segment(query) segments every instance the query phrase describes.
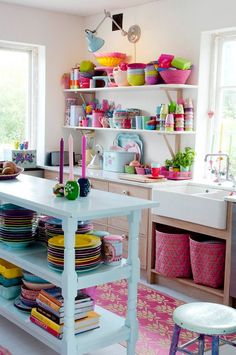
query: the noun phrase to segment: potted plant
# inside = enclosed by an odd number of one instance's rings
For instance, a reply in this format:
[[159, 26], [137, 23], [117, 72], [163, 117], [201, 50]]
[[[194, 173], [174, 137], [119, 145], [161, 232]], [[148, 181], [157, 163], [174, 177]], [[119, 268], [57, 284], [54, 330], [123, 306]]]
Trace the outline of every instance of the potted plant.
[[165, 164], [166, 170], [179, 171], [183, 172], [184, 171], [189, 171], [194, 161], [195, 153], [195, 151], [190, 147], [185, 147], [184, 152], [178, 151], [172, 160], [166, 159]]
[[180, 153], [179, 157], [179, 161], [180, 171], [188, 171], [190, 170], [193, 163], [194, 162], [195, 152], [192, 148], [186, 146], [184, 152], [178, 152]]

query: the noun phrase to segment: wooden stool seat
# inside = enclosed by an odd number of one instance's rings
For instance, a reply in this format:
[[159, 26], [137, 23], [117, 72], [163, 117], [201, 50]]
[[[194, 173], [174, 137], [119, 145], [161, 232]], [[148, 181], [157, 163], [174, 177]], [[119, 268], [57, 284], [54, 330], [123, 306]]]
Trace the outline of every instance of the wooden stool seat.
[[220, 335], [236, 333], [236, 310], [230, 307], [219, 304], [203, 302], [195, 302], [180, 306], [175, 310], [173, 314], [173, 318], [174, 322], [182, 328], [201, 334], [210, 335]]
[[[185, 304], [176, 308], [173, 314], [173, 318], [175, 325], [169, 355], [175, 355], [179, 351], [188, 354], [195, 354], [185, 348], [187, 347], [197, 341], [198, 341], [198, 355], [204, 355], [204, 345], [205, 335], [211, 336], [212, 340], [212, 355], [219, 355], [219, 340], [236, 347], [236, 344], [228, 340], [220, 338], [220, 336], [236, 333], [236, 309], [226, 306], [220, 304], [204, 302], [192, 302], [194, 303]], [[180, 346], [178, 345], [179, 337], [181, 329], [185, 329], [200, 334], [197, 338], [191, 340], [187, 343]]]

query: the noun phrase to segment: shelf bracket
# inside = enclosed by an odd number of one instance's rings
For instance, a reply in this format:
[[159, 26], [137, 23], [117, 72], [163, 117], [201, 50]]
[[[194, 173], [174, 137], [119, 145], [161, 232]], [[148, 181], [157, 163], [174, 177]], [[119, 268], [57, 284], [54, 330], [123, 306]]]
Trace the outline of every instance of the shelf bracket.
[[170, 153], [172, 158], [173, 160], [175, 155], [173, 150], [167, 138], [166, 134], [163, 134], [163, 137]]
[[183, 89], [167, 89], [169, 88], [164, 89], [164, 90], [169, 102], [172, 102], [176, 100], [173, 100], [170, 94], [170, 91], [175, 91], [177, 94], [177, 101], [183, 98]]

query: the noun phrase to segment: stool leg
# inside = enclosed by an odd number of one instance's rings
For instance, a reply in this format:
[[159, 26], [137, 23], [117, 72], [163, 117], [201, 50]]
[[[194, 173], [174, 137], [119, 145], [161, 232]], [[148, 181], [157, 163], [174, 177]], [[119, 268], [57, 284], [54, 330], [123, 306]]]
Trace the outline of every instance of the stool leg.
[[169, 353], [169, 355], [175, 355], [177, 351], [178, 344], [179, 338], [181, 327], [179, 327], [179, 326], [175, 324], [174, 329], [173, 335], [172, 338], [171, 345]]
[[212, 336], [212, 355], [219, 355], [219, 336]]
[[199, 344], [198, 355], [204, 355], [204, 334], [200, 334], [198, 344]]

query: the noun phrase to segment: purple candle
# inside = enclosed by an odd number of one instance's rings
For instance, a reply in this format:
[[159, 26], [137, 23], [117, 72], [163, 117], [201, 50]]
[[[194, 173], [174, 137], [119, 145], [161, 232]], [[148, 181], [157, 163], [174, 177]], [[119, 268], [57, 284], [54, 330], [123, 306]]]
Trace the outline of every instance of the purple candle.
[[82, 178], [85, 178], [86, 176], [86, 135], [83, 135], [82, 138]]
[[59, 183], [62, 184], [63, 184], [63, 176], [64, 160], [64, 142], [63, 138], [61, 138], [60, 143], [60, 158], [59, 175]]

